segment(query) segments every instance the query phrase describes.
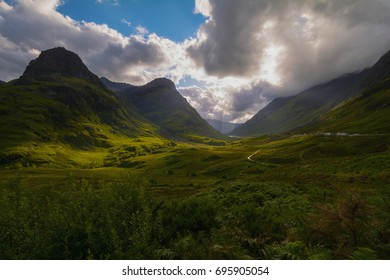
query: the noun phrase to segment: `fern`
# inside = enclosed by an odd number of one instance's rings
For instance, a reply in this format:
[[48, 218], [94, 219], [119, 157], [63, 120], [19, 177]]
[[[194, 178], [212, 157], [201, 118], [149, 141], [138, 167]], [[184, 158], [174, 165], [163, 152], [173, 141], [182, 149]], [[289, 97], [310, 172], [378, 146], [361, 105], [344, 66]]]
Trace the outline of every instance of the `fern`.
[[360, 247], [358, 248], [350, 254], [349, 259], [354, 260], [373, 260], [377, 259], [377, 255], [375, 251], [369, 248], [364, 247]]

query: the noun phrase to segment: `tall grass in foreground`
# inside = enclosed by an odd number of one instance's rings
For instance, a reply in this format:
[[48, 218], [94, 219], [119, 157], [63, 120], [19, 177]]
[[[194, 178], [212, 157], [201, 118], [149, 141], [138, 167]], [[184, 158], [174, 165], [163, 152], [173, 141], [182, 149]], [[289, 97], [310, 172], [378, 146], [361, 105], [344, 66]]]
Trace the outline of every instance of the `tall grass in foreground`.
[[17, 181], [0, 191], [0, 259], [341, 259], [356, 259], [389, 258], [388, 215], [384, 215], [383, 209], [376, 209], [365, 201], [359, 191], [351, 190], [335, 198], [318, 201], [294, 185], [280, 185], [276, 183], [228, 184], [205, 193], [184, 199], [155, 201], [145, 184], [93, 182], [81, 180], [69, 186], [53, 188], [47, 191], [33, 193], [22, 190]]

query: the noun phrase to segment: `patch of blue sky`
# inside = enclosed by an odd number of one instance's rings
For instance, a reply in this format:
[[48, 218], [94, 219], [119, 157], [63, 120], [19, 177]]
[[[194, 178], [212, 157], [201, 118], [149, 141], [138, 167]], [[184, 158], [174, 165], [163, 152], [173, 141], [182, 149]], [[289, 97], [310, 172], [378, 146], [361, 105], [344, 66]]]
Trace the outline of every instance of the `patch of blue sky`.
[[137, 27], [141, 26], [147, 29], [151, 33], [155, 33], [160, 36], [167, 38], [176, 42], [181, 42], [188, 38], [196, 36], [196, 32], [201, 24], [205, 21], [204, 16], [194, 13], [195, 0], [93, 0], [79, 1], [81, 0], [64, 0], [62, 4], [57, 10], [61, 13], [79, 21], [94, 22], [98, 24], [105, 24], [126, 36], [137, 33]]

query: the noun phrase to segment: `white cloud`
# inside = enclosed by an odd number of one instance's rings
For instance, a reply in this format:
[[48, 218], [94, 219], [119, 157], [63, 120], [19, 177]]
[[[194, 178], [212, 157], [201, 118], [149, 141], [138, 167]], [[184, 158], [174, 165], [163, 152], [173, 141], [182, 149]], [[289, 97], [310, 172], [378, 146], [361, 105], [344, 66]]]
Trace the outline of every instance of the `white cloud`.
[[137, 32], [137, 33], [141, 35], [145, 35], [149, 33], [148, 29], [147, 28], [140, 25], [139, 25], [135, 28]]
[[131, 22], [125, 19], [122, 19], [121, 21], [122, 23], [127, 25], [129, 27], [132, 25]]
[[0, 10], [7, 11], [9, 12], [10, 11], [13, 9], [12, 6], [8, 5], [6, 2], [0, 1]]
[[54, 10], [61, 5], [62, 5], [62, 0], [15, 0], [16, 5], [20, 8], [22, 7], [26, 9], [31, 9], [37, 12], [45, 15], [49, 14]]
[[120, 0], [96, 0], [95, 3], [100, 4], [106, 3], [109, 4], [117, 6], [121, 5], [120, 4]]
[[157, 67], [165, 61], [165, 55], [159, 46], [152, 42], [147, 42], [146, 36], [133, 36], [127, 37], [103, 24], [97, 24], [92, 22], [76, 21], [57, 12], [56, 9], [62, 1], [35, 1], [40, 4], [36, 6], [34, 0], [18, 0], [14, 6], [7, 7], [2, 1], [0, 7], [0, 16], [4, 19], [0, 26], [1, 45], [0, 50], [0, 60], [6, 62], [1, 65], [8, 65], [0, 69], [0, 76], [4, 79], [14, 78], [22, 74], [27, 63], [36, 56], [36, 52], [58, 46], [62, 46], [79, 54], [86, 64], [99, 75], [107, 75], [110, 79], [138, 83], [144, 83], [148, 81], [146, 77], [136, 75], [135, 70], [141, 71], [149, 66]]
[[197, 13], [201, 14], [207, 17], [210, 17], [211, 15], [211, 7], [209, 2], [207, 1], [209, 0], [195, 0], [195, 7], [194, 12]]

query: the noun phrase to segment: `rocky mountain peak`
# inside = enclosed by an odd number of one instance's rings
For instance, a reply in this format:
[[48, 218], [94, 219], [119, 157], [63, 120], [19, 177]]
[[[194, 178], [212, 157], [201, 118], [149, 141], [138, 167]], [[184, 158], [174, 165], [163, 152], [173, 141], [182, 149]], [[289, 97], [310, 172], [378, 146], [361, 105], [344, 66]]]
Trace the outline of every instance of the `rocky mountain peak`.
[[172, 89], [176, 90], [175, 84], [170, 79], [164, 78], [159, 78], [155, 79], [146, 85], [149, 86], [164, 87], [168, 87]]
[[84, 79], [100, 83], [98, 77], [91, 72], [87, 68], [78, 55], [61, 47], [57, 47], [46, 51], [42, 51], [38, 58], [30, 62], [22, 76], [22, 78], [39, 79], [55, 78], [65, 76]]

